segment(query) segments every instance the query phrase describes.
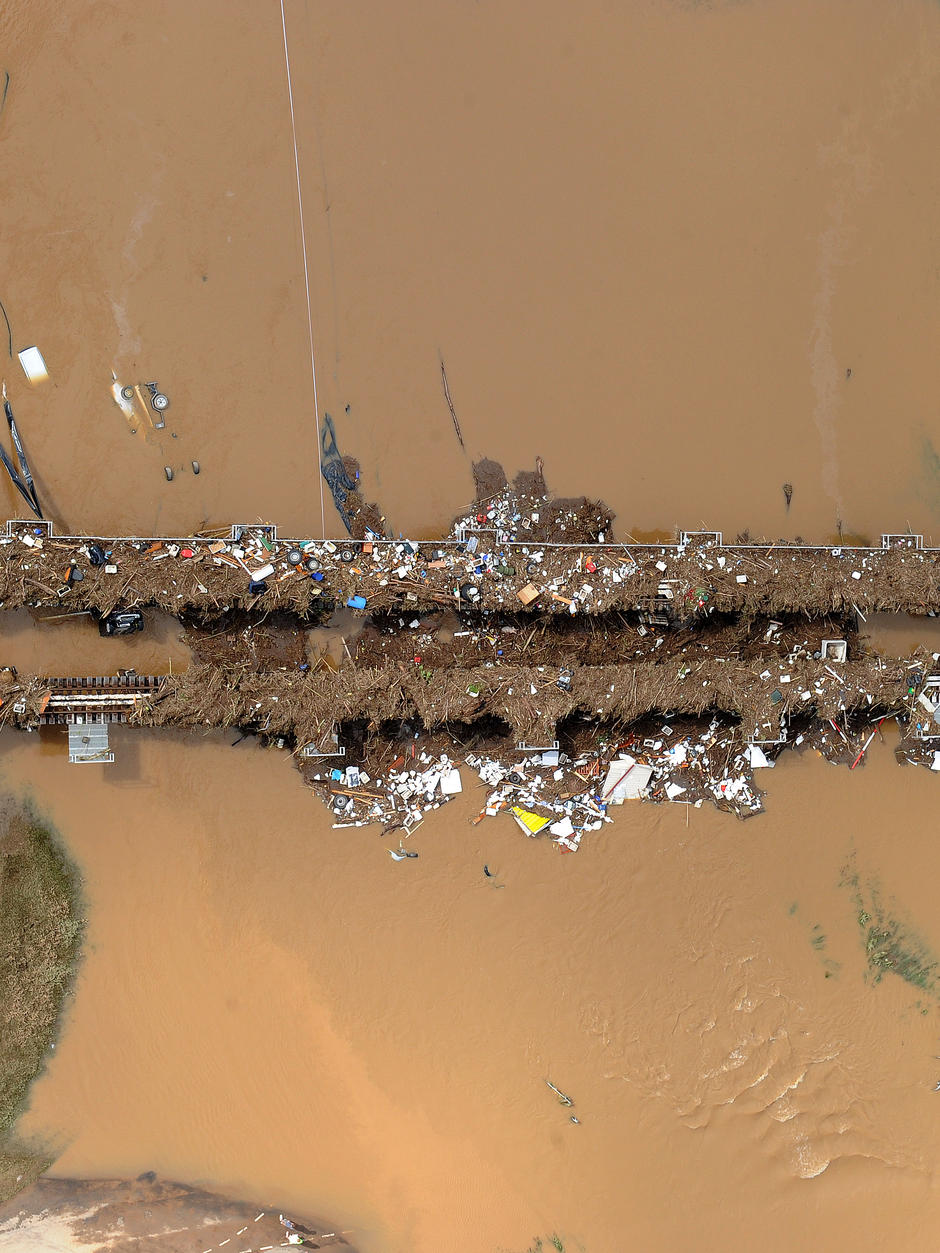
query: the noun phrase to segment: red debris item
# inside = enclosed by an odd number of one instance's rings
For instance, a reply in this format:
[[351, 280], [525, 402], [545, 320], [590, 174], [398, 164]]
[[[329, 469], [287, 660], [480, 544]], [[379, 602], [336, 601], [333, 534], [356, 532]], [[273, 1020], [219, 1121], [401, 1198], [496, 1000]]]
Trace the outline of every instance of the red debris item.
[[877, 724], [875, 729], [871, 732], [858, 755], [848, 769], [854, 770], [862, 760], [869, 746], [885, 720], [886, 714]]
[[588, 559], [585, 564], [585, 568], [588, 573], [595, 573], [597, 569], [596, 563], [592, 560]]
[[190, 558], [194, 557], [194, 550], [190, 548], [185, 547], [180, 550], [180, 556], [183, 558]]
[[478, 513], [476, 517], [477, 522], [481, 524], [486, 521], [486, 515], [482, 513]]
[[420, 664], [422, 659], [420, 655], [415, 655], [413, 659], [414, 664]]

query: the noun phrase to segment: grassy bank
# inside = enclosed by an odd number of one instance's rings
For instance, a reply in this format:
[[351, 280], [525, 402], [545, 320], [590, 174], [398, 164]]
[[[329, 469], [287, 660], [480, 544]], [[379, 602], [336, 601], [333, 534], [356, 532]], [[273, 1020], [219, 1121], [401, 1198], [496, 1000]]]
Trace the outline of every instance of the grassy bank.
[[29, 1086], [40, 1070], [54, 1036], [63, 1002], [74, 973], [79, 952], [82, 923], [77, 875], [58, 843], [52, 830], [42, 825], [32, 813], [6, 798], [0, 805], [0, 1204], [32, 1181], [50, 1164], [46, 1159], [24, 1153], [12, 1138], [12, 1125], [25, 1102]]

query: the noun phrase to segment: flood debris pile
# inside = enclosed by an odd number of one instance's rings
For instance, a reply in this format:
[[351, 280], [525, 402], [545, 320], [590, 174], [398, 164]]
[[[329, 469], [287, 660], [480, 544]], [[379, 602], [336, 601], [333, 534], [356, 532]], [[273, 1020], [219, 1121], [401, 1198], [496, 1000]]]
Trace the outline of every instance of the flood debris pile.
[[[344, 739], [348, 760], [313, 778], [342, 821], [413, 824], [419, 813], [450, 795], [433, 780], [442, 768], [468, 763], [495, 792], [490, 807], [521, 808], [551, 822], [571, 822], [550, 835], [569, 837], [604, 818], [607, 805], [627, 798], [642, 778], [642, 799], [698, 804], [706, 800], [743, 817], [759, 812], [763, 801], [753, 771], [771, 766], [785, 746], [817, 750], [832, 761], [855, 768], [887, 718], [896, 718], [904, 729], [902, 744], [916, 748], [924, 726], [913, 714], [928, 677], [923, 659], [889, 661], [874, 654], [832, 664], [805, 651], [800, 657], [739, 659], [708, 657], [695, 668], [675, 657], [667, 666], [652, 658], [632, 665], [555, 668], [508, 665], [432, 671], [420, 666], [364, 667], [350, 661], [338, 669], [307, 673], [247, 674], [197, 666], [179, 676], [166, 677], [157, 696], [143, 704], [136, 718], [146, 725], [235, 726], [297, 747], [322, 744], [328, 728]], [[381, 769], [402, 723], [419, 728], [388, 769]], [[619, 762], [626, 777], [626, 794], [610, 772]], [[361, 772], [350, 797], [346, 772], [351, 766]], [[467, 745], [473, 727], [480, 727], [483, 747]], [[416, 766], [405, 756], [418, 748], [424, 756]], [[542, 744], [539, 750], [519, 751], [518, 744]], [[345, 730], [355, 723], [361, 730], [351, 739]], [[447, 729], [459, 724], [464, 730], [452, 736]]]
[[287, 610], [308, 619], [327, 603], [369, 613], [468, 607], [483, 613], [598, 615], [616, 611], [642, 613], [648, 625], [697, 622], [716, 614], [779, 615], [801, 613], [814, 617], [880, 610], [924, 614], [940, 603], [940, 573], [935, 552], [901, 543], [880, 548], [802, 548], [783, 542], [722, 546], [707, 534], [683, 534], [675, 545], [615, 544], [609, 511], [595, 501], [557, 501], [508, 487], [456, 519], [449, 535], [440, 541], [387, 539], [367, 527], [363, 536], [341, 541], [279, 539], [274, 526], [235, 527], [228, 532], [173, 539], [56, 538], [47, 523], [16, 523], [0, 541], [0, 603], [8, 608], [62, 603], [106, 614], [120, 606], [154, 605], [177, 615], [183, 608], [216, 612], [226, 608]]
[[[753, 768], [774, 764], [760, 750], [742, 744], [734, 726], [714, 717], [706, 726], [686, 720], [681, 727], [665, 725], [645, 736], [640, 732], [609, 740], [606, 735], [580, 736], [587, 745], [582, 751], [520, 745], [459, 753], [459, 742], [452, 741], [451, 752], [417, 750], [424, 738], [420, 732], [387, 769], [370, 773], [363, 764], [326, 764], [305, 776], [336, 816], [335, 828], [382, 823], [383, 835], [398, 830], [408, 837], [430, 809], [436, 809], [463, 791], [459, 765], [472, 768], [489, 791], [474, 824], [496, 816], [510, 817], [526, 836], [551, 838], [564, 851], [577, 851], [584, 833], [598, 831], [610, 818], [608, 810], [627, 801], [678, 802], [698, 807], [706, 801], [744, 818], [762, 810], [761, 793], [754, 783]], [[364, 747], [365, 760], [379, 748], [376, 744]]]
[[565, 851], [577, 851], [584, 833], [596, 831], [611, 820], [607, 809], [633, 800], [701, 806], [706, 800], [743, 818], [762, 810], [761, 793], [754, 783], [753, 767], [773, 765], [763, 754], [742, 744], [734, 726], [714, 717], [707, 725], [687, 720], [680, 726], [638, 727], [636, 731], [612, 739], [594, 730], [587, 735], [585, 750], [568, 753], [558, 747], [519, 749], [503, 758], [469, 753], [465, 760], [491, 789], [477, 821], [503, 813], [509, 813], [526, 835], [549, 835]]
[[278, 670], [302, 671], [306, 669], [306, 634], [303, 623], [294, 616], [278, 611], [271, 614], [251, 613], [241, 610], [230, 609], [213, 616], [184, 613], [181, 618], [193, 658], [200, 663], [225, 669], [240, 668], [257, 673], [266, 673]]
[[330, 491], [336, 509], [350, 537], [363, 539], [370, 535], [377, 538], [384, 534], [385, 519], [377, 504], [364, 501], [360, 488], [360, 464], [355, 457], [341, 455], [338, 448], [334, 423], [330, 413], [325, 413], [320, 432], [320, 464], [322, 476]]
[[[457, 795], [459, 763], [470, 764], [490, 791], [482, 814], [510, 812], [529, 833], [546, 833], [569, 849], [604, 822], [609, 806], [635, 798], [698, 805], [707, 800], [744, 818], [762, 809], [754, 771], [771, 766], [785, 745], [811, 749], [854, 770], [887, 718], [899, 719], [904, 760], [940, 768], [940, 656], [921, 651], [904, 660], [883, 658], [860, 644], [857, 621], [870, 608], [932, 613], [940, 601], [937, 555], [913, 536], [885, 537], [882, 548], [805, 548], [785, 543], [724, 545], [716, 532], [681, 533], [676, 544], [617, 544], [609, 510], [590, 499], [553, 500], [540, 467], [510, 483], [494, 461], [474, 465], [477, 497], [440, 542], [386, 537], [377, 530], [384, 519], [359, 506], [357, 468], [338, 453], [330, 424], [322, 450], [328, 482], [352, 536], [346, 540], [282, 540], [270, 525], [237, 526], [184, 539], [57, 538], [48, 521], [10, 523], [0, 539], [0, 603], [108, 614], [155, 605], [183, 619], [195, 663], [184, 673], [164, 677], [138, 701], [131, 719], [139, 725], [238, 729], [292, 750], [342, 826], [376, 822], [409, 833], [425, 811]], [[0, 726], [37, 727], [52, 695], [46, 678], [0, 673]], [[386, 765], [404, 726], [415, 727], [395, 759]]]
[[410, 835], [422, 821], [424, 812], [438, 808], [463, 790], [457, 764], [445, 753], [434, 755], [422, 750], [407, 757], [401, 754], [384, 772], [373, 777], [363, 767], [351, 765], [320, 770], [307, 774], [307, 779], [336, 816], [335, 828], [381, 823], [385, 835], [395, 830]]
[[548, 491], [540, 464], [535, 472], [519, 472], [510, 487], [502, 467], [492, 460], [484, 459], [473, 465], [476, 499], [472, 506], [452, 521], [451, 536], [457, 538], [473, 534], [480, 536], [491, 535], [497, 544], [521, 542], [539, 544], [558, 543], [594, 545], [613, 539], [613, 515], [604, 503], [584, 497], [556, 498]]
[[940, 772], [940, 654], [926, 654], [918, 650], [911, 661], [906, 662], [907, 704], [906, 730], [895, 751], [899, 762], [927, 767], [935, 772]]
[[594, 761], [588, 754], [574, 761], [556, 748], [517, 751], [506, 760], [487, 755], [468, 754], [466, 761], [490, 790], [483, 808], [474, 823], [503, 814], [511, 817], [527, 837], [548, 836], [568, 852], [578, 849], [583, 832], [598, 830], [607, 818], [606, 805], [594, 794], [590, 773], [584, 769]]
[[[316, 616], [323, 580], [319, 559], [302, 547], [294, 564], [287, 559], [294, 549], [276, 543], [273, 527], [231, 528], [228, 539], [207, 534], [183, 539], [58, 539], [39, 526], [22, 525], [9, 536], [0, 536], [0, 601], [4, 607], [62, 605], [70, 610], [88, 609], [103, 617], [120, 607], [155, 606], [179, 616], [186, 611], [221, 614], [231, 608], [275, 610], [280, 603], [300, 614]], [[262, 601], [272, 588], [280, 588], [280, 594]], [[292, 590], [283, 587], [289, 580]]]
[[413, 664], [431, 668], [521, 665], [561, 669], [573, 666], [588, 667], [654, 660], [663, 667], [675, 659], [692, 667], [710, 659], [793, 663], [801, 656], [821, 660], [824, 640], [857, 636], [855, 622], [833, 616], [808, 621], [801, 617], [777, 621], [716, 614], [698, 623], [674, 623], [656, 627], [646, 626], [643, 613], [620, 611], [571, 618], [566, 615], [483, 614], [469, 608], [456, 611], [444, 608], [431, 612], [381, 613], [360, 620], [361, 629], [355, 633], [355, 661], [359, 665]]

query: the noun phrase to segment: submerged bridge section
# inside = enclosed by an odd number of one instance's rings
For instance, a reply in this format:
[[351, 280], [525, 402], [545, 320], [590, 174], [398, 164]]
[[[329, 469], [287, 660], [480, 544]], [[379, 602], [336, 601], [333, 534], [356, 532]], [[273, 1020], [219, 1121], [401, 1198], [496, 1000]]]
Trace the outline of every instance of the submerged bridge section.
[[45, 686], [41, 702], [40, 723], [45, 724], [66, 723], [80, 719], [90, 722], [110, 723], [127, 721], [139, 708], [143, 700], [157, 692], [161, 680], [159, 676], [138, 675], [133, 671], [126, 671], [113, 676], [53, 677], [42, 680]]
[[[126, 722], [139, 712], [143, 701], [157, 692], [160, 682], [160, 677], [139, 675], [132, 671], [126, 671], [112, 676], [58, 677], [28, 680], [25, 688], [34, 690], [33, 715], [39, 725], [66, 725], [69, 733], [69, 760], [74, 763], [109, 763], [115, 760], [109, 741], [108, 724]], [[13, 703], [13, 710], [20, 718], [28, 715], [28, 701], [23, 695]]]

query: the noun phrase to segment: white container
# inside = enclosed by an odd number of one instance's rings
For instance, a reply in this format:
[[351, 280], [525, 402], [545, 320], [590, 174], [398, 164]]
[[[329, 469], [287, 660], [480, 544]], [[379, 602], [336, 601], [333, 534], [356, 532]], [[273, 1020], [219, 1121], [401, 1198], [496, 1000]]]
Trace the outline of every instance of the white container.
[[31, 346], [19, 352], [18, 356], [28, 380], [32, 383], [44, 382], [48, 377], [48, 371], [42, 355], [37, 346]]
[[258, 582], [263, 581], [275, 573], [275, 569], [274, 565], [269, 563], [265, 565], [257, 570], [250, 572], [251, 581]]

